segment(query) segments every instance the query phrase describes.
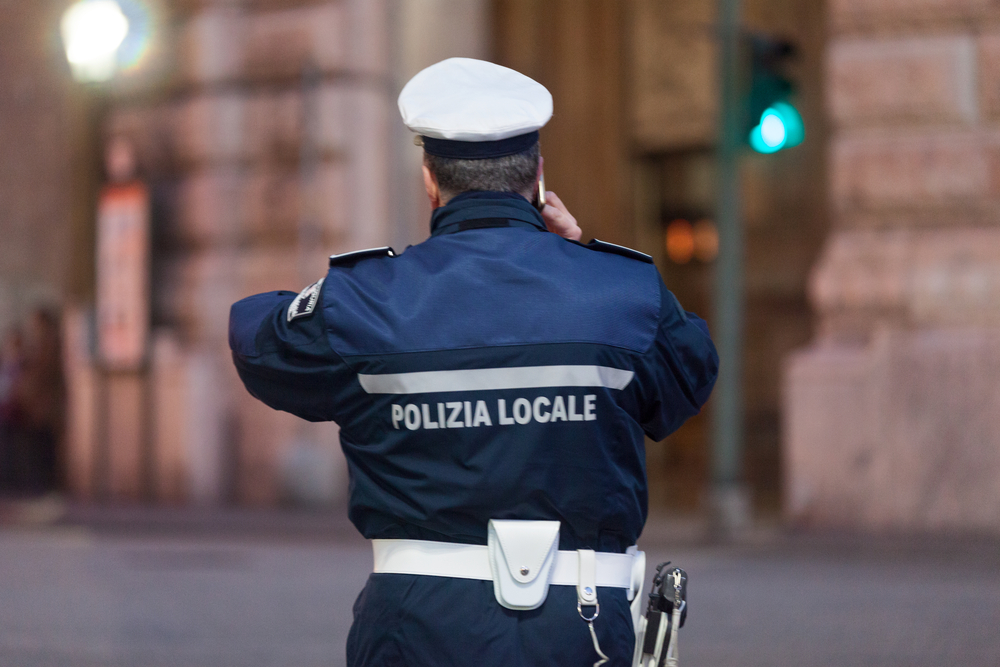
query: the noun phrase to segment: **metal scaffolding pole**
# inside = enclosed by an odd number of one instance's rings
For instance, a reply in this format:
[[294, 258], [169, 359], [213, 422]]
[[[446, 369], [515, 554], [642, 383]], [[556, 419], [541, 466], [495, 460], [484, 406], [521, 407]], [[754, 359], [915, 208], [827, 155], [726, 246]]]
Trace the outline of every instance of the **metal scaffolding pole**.
[[748, 495], [742, 477], [743, 433], [742, 362], [744, 294], [744, 241], [741, 215], [739, 157], [742, 145], [742, 120], [740, 82], [740, 0], [719, 0], [719, 70], [720, 98], [717, 158], [716, 219], [720, 238], [714, 293], [714, 336], [720, 356], [720, 375], [714, 391], [712, 478], [711, 496], [713, 527], [718, 538], [726, 538], [746, 527], [750, 518]]

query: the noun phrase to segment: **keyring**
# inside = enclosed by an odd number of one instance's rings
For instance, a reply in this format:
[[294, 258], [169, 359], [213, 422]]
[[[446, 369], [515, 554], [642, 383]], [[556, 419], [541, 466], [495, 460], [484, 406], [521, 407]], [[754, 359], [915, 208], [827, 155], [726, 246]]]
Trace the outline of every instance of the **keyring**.
[[582, 611], [582, 604], [578, 601], [577, 607], [580, 617], [585, 621], [589, 623], [596, 619], [599, 615], [600, 608], [599, 603], [595, 602], [595, 611], [592, 617], [589, 618], [584, 615]]

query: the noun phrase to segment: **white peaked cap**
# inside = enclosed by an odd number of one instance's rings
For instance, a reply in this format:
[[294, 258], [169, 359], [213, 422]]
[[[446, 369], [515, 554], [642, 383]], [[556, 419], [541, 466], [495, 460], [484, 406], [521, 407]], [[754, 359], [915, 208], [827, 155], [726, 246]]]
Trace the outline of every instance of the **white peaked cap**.
[[467, 142], [497, 141], [536, 131], [547, 123], [553, 112], [552, 96], [545, 87], [517, 71], [485, 61], [466, 58], [450, 58], [426, 68], [413, 77], [402, 90], [398, 99], [399, 108], [405, 125], [414, 132], [433, 139]]

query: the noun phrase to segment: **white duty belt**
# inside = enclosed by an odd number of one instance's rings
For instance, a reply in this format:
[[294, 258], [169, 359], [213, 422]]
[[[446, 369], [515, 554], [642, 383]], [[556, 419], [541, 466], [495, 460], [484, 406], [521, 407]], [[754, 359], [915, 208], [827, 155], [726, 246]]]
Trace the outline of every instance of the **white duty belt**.
[[[372, 543], [374, 558], [374, 572], [447, 577], [490, 581], [494, 579], [487, 546], [404, 539], [373, 539]], [[627, 589], [631, 600], [634, 594], [633, 571], [635, 560], [634, 552], [625, 554], [596, 552], [594, 556], [595, 566], [595, 582], [598, 587], [613, 587]], [[580, 581], [580, 557], [578, 551], [556, 551], [549, 584], [576, 586]], [[517, 566], [526, 570], [525, 575], [531, 574], [530, 566], [526, 564]]]

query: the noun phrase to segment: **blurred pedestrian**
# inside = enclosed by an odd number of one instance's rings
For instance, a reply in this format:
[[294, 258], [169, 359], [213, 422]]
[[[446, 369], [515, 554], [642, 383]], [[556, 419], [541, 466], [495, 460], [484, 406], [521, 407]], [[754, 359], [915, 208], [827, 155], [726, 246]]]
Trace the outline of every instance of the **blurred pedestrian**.
[[29, 470], [24, 489], [30, 493], [41, 493], [55, 490], [58, 486], [59, 474], [57, 450], [62, 430], [65, 405], [65, 396], [59, 322], [54, 312], [46, 308], [37, 308], [30, 314], [25, 330], [25, 349], [21, 391], [27, 431]]
[[23, 336], [20, 328], [12, 327], [7, 332], [0, 343], [0, 494], [8, 494], [18, 491], [19, 467], [17, 452], [20, 448], [19, 438], [23, 430], [24, 418], [21, 406], [19, 392], [23, 366]]
[[7, 494], [33, 496], [56, 490], [59, 481], [57, 451], [62, 428], [65, 395], [62, 370], [58, 319], [49, 309], [37, 308], [31, 312], [23, 329], [9, 334], [5, 342], [0, 378], [0, 486]]

